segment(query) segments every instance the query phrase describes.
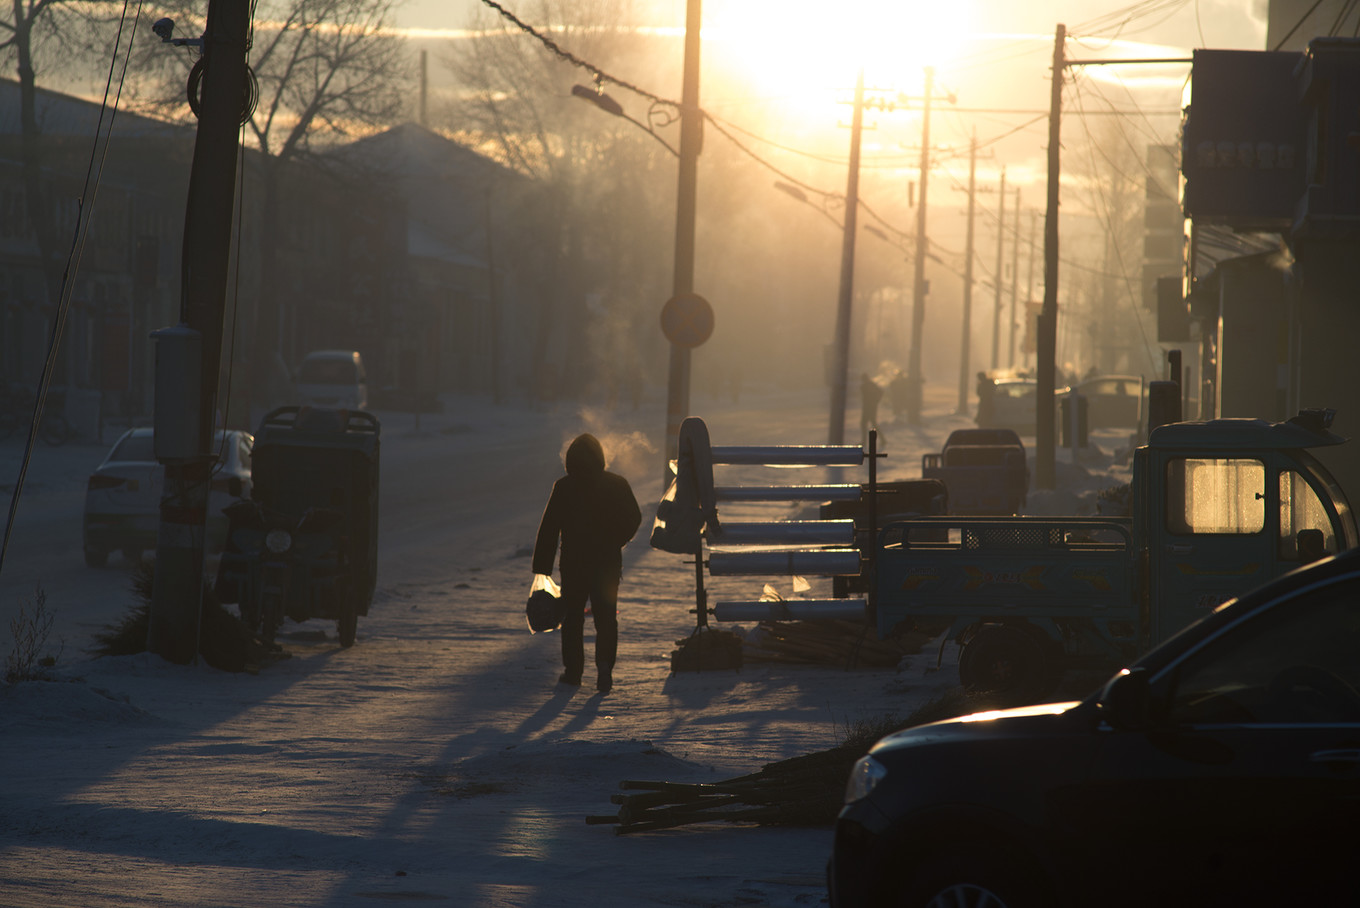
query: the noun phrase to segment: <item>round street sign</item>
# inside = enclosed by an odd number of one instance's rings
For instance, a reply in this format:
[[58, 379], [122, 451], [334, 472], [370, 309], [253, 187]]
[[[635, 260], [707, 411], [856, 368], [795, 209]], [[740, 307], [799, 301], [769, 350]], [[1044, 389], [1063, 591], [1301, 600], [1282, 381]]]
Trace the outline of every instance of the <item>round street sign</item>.
[[702, 297], [695, 293], [675, 295], [665, 303], [661, 312], [661, 323], [664, 336], [674, 345], [687, 348], [693, 348], [703, 344], [711, 335], [714, 325], [714, 315], [711, 305]]

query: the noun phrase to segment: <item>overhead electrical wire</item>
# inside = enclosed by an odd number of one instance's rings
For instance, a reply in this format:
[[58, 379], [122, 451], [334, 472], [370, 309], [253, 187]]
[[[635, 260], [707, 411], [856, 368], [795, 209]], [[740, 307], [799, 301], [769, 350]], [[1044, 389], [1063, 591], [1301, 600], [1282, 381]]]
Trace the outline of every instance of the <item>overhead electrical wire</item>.
[[[1134, 291], [1133, 281], [1128, 272], [1119, 243], [1113, 240], [1115, 236], [1114, 218], [1109, 198], [1103, 192], [1096, 194], [1101, 204], [1095, 213], [1103, 223], [1107, 237], [1111, 238], [1108, 248], [1112, 250], [1124, 284], [1128, 302], [1151, 365], [1154, 371], [1161, 367], [1160, 357], [1155, 353], [1144, 324], [1139, 301]], [[1113, 165], [1097, 144], [1087, 122], [1083, 118], [1082, 123], [1088, 142], [1088, 155], [1092, 155], [1092, 171], [1095, 172], [1094, 155], [1098, 150], [1108, 165], [1127, 180], [1129, 177]], [[1071, 83], [1079, 110], [1083, 104], [1081, 80], [1074, 79]]]
[[[823, 190], [793, 176], [765, 159], [736, 138], [733, 132], [737, 132], [786, 152], [797, 154], [826, 163], [847, 163], [788, 147], [762, 137], [701, 110], [702, 117], [739, 150], [789, 184], [823, 199], [822, 213], [836, 221], [825, 209], [826, 204], [836, 201], [844, 203], [844, 195]], [[614, 76], [595, 65], [578, 58], [517, 17], [495, 0], [480, 1], [517, 26], [520, 30], [536, 39], [561, 59], [590, 73], [597, 85], [612, 84], [652, 101], [654, 105], [662, 105], [679, 109], [681, 105]], [[1140, 3], [1108, 13], [1077, 26], [1069, 35], [1070, 40], [1078, 40], [1082, 35], [1094, 37], [1089, 33], [1114, 28], [1115, 34], [1104, 39], [1112, 44], [1136, 19], [1164, 13], [1162, 21], [1182, 8], [1190, 0], [1145, 0]], [[1120, 255], [1120, 274], [1113, 274], [1067, 259], [1059, 259], [1064, 264], [1100, 276], [1122, 280], [1129, 286], [1129, 276]], [[1044, 112], [1037, 112], [1030, 120], [981, 143], [977, 147], [986, 147], [1034, 125], [1049, 116]], [[858, 205], [875, 220], [898, 236], [906, 238], [912, 235], [895, 227], [859, 198]], [[1092, 112], [1092, 114], [1129, 116], [1128, 112], [1117, 110], [1102, 96], [1111, 110]], [[1148, 352], [1152, 355], [1145, 330], [1134, 306], [1135, 315]], [[974, 65], [981, 65], [985, 57], [992, 57], [995, 52], [976, 55]], [[1001, 60], [1031, 52], [1027, 46], [1023, 51], [994, 59]], [[962, 273], [935, 257], [944, 266], [962, 277]], [[973, 263], [988, 275], [985, 264], [979, 260]], [[1002, 225], [1002, 229], [1018, 233], [1018, 228]], [[1021, 238], [1033, 254], [1034, 244]], [[1111, 223], [1108, 213], [1103, 223], [1110, 229]], [[1148, 114], [1140, 109], [1137, 114], [1147, 119]], [[1084, 121], [1087, 112], [1079, 109]], [[986, 216], [997, 217], [984, 209]], [[1019, 41], [1008, 48], [1019, 47]]]
[[1324, 0], [1316, 0], [1313, 4], [1299, 19], [1295, 24], [1280, 40], [1271, 50], [1276, 51], [1280, 51], [1298, 29], [1303, 26], [1304, 22], [1316, 11]]
[[[143, 5], [139, 0], [133, 20], [132, 31], [124, 51], [116, 93], [113, 89], [114, 72], [118, 69], [119, 54], [131, 0], [124, 0], [114, 44], [82, 191], [76, 201], [77, 213], [52, 323], [52, 329], [35, 396], [33, 413], [21, 463], [11, 496], [7, 523], [0, 545], [0, 572], [15, 525], [17, 511], [56, 363], [57, 356], [74, 288], [74, 280], [88, 235], [89, 225], [108, 152], [114, 123]], [[112, 108], [108, 102], [111, 91], [114, 95]], [[104, 121], [108, 114], [107, 128]]]

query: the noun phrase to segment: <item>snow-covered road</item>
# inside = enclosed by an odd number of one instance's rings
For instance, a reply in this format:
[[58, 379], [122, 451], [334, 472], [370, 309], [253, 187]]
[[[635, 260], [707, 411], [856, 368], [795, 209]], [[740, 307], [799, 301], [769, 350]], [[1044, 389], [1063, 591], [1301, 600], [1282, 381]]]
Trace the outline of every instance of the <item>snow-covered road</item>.
[[[823, 867], [830, 845], [830, 829], [699, 827], [621, 837], [583, 822], [587, 814], [613, 813], [609, 800], [622, 779], [715, 781], [757, 770], [767, 762], [831, 747], [855, 719], [907, 714], [954, 684], [951, 665], [935, 671], [934, 653], [911, 658], [894, 670], [752, 664], [739, 671], [671, 674], [669, 653], [693, 628], [693, 567], [645, 544], [659, 490], [660, 456], [644, 440], [659, 436], [659, 407], [609, 415], [560, 409], [540, 413], [456, 400], [438, 417], [387, 416], [383, 428], [382, 529], [378, 592], [353, 649], [339, 648], [333, 623], [290, 625], [281, 638], [292, 657], [253, 675], [169, 665], [150, 655], [88, 661], [80, 655], [92, 630], [116, 620], [129, 600], [120, 569], [87, 570], [78, 549], [79, 509], [64, 482], [83, 480], [102, 448], [41, 449], [30, 501], [33, 530], [11, 551], [0, 593], [6, 628], [21, 595], [42, 582], [67, 644], [58, 666], [67, 682], [0, 685], [0, 906], [237, 905], [345, 906], [406, 899], [472, 906], [815, 905], [824, 902]], [[621, 649], [610, 696], [556, 685], [558, 638], [528, 633], [521, 614], [530, 576], [527, 552], [564, 443], [582, 430], [600, 435], [635, 488], [647, 520], [628, 552], [620, 606]], [[802, 395], [749, 392], [742, 404], [696, 402], [717, 444], [819, 443], [825, 436], [825, 405]], [[885, 478], [919, 476], [920, 456], [965, 422], [939, 402], [924, 428], [887, 427]]]

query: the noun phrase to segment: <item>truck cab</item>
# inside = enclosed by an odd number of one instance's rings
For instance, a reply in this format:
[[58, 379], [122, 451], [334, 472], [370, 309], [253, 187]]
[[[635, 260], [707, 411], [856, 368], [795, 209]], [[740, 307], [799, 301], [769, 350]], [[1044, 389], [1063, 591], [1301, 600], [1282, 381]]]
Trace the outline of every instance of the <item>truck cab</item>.
[[1229, 599], [1316, 558], [1360, 545], [1355, 517], [1343, 492], [1329, 471], [1306, 448], [1339, 444], [1345, 440], [1329, 431], [1330, 417], [1323, 411], [1307, 411], [1286, 422], [1231, 418], [1169, 424], [1153, 430], [1148, 445], [1135, 452], [1135, 533], [1144, 541], [1148, 576], [1144, 648], [1152, 647]]

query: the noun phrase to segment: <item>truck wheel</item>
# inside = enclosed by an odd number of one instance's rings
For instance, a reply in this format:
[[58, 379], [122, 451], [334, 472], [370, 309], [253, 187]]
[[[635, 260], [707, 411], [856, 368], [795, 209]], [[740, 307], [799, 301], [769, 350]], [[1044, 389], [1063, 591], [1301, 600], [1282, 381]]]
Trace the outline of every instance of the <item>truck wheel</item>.
[[969, 693], [991, 696], [1004, 705], [1021, 705], [1037, 702], [1051, 691], [1054, 681], [1051, 652], [1037, 636], [1018, 626], [1007, 624], [985, 624], [965, 645], [960, 656], [959, 671], [961, 683]]

